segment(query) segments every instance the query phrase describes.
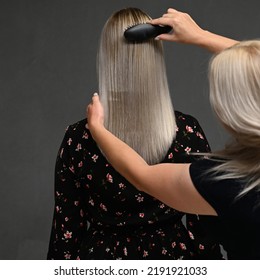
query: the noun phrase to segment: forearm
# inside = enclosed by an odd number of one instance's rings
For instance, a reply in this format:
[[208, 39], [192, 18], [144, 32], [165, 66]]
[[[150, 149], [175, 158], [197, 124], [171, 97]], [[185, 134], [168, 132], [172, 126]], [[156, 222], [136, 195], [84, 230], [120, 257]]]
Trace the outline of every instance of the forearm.
[[238, 43], [238, 41], [219, 35], [215, 34], [205, 30], [203, 30], [198, 38], [194, 43], [196, 45], [204, 48], [211, 52], [216, 53], [217, 53], [223, 50], [232, 46], [237, 43]]
[[98, 145], [105, 155], [107, 159], [116, 170], [138, 189], [141, 190], [143, 189], [143, 185], [139, 182], [143, 181], [140, 178], [144, 173], [149, 166], [143, 159], [139, 154], [138, 154], [131, 148], [122, 141], [116, 137], [102, 126], [95, 126], [90, 129], [92, 136]]

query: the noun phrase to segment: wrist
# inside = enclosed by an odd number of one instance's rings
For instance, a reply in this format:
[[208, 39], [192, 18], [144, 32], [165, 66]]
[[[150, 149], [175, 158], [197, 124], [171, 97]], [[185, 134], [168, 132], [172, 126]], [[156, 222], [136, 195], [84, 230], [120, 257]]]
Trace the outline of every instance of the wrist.
[[95, 123], [88, 123], [88, 129], [90, 130], [91, 134], [95, 141], [97, 137], [98, 139], [99, 134], [103, 132], [101, 131], [105, 129], [103, 125], [99, 123], [93, 124]]

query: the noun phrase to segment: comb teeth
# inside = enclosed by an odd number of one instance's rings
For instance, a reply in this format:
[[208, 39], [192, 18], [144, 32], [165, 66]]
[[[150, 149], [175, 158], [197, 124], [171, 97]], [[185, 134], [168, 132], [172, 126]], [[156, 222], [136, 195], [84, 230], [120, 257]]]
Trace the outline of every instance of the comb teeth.
[[124, 32], [124, 36], [128, 41], [135, 42], [142, 42], [156, 37], [161, 34], [170, 32], [173, 29], [169, 26], [166, 26], [154, 25], [147, 23], [141, 23], [130, 26]]

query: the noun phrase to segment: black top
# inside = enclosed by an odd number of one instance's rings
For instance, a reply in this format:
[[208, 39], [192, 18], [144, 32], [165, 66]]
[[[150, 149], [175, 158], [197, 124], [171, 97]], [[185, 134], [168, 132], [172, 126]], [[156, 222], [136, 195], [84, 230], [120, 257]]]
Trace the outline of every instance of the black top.
[[[115, 170], [107, 161], [98, 148], [86, 126], [86, 120], [82, 120], [68, 127], [58, 153], [55, 172], [55, 207], [48, 255], [48, 259], [175, 259], [206, 258], [210, 259], [221, 258], [218, 245], [213, 241], [207, 239], [206, 231], [194, 215], [187, 215], [189, 233], [185, 228], [181, 221], [183, 214], [167, 206], [159, 201], [135, 188], [119, 174]], [[190, 116], [176, 112], [177, 132], [176, 138], [162, 162], [192, 162], [190, 152], [209, 152], [209, 146], [204, 134], [197, 120]]]
[[260, 197], [259, 192], [253, 190], [244, 196], [238, 199], [235, 199], [245, 184], [241, 181], [232, 179], [218, 180], [214, 180], [211, 175], [204, 175], [208, 170], [219, 163], [215, 161], [202, 159], [191, 164], [190, 169], [191, 178], [196, 188], [209, 204], [214, 208], [218, 215], [219, 223], [215, 225], [214, 235], [216, 235], [222, 244], [227, 253], [229, 259], [256, 259], [260, 260]]

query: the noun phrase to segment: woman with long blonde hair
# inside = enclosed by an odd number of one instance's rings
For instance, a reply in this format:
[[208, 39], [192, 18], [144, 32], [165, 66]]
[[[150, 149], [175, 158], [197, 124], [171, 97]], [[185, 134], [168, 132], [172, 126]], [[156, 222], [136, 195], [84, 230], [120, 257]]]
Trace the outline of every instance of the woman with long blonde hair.
[[[110, 162], [121, 175], [125, 176], [138, 190], [143, 191], [155, 197], [167, 205], [181, 211], [194, 214], [217, 216], [218, 220], [214, 234], [223, 245], [229, 259], [260, 259], [260, 130], [260, 40], [252, 40], [238, 43], [214, 56], [210, 63], [209, 74], [211, 104], [220, 122], [230, 134], [231, 140], [222, 151], [217, 152], [190, 164], [182, 164], [166, 163], [150, 165], [132, 149], [108, 131], [103, 125], [104, 114], [102, 106], [97, 95], [93, 97], [93, 103], [88, 106], [89, 127], [92, 135]], [[178, 24], [176, 18], [178, 11], [170, 10], [167, 15], [154, 21], [158, 24], [167, 24], [178, 30]], [[199, 45], [203, 38], [219, 41], [217, 37], [200, 30], [198, 40], [192, 43]], [[171, 35], [167, 35], [167, 39], [171, 40]], [[178, 36], [175, 34], [173, 40]]]
[[[218, 244], [205, 236], [206, 229], [200, 228], [200, 236], [196, 235], [195, 229], [199, 229], [199, 222], [196, 215], [187, 217], [189, 232], [182, 222], [184, 214], [169, 207], [151, 196], [139, 191], [113, 168], [104, 156], [102, 150], [95, 142], [86, 126], [88, 121], [85, 119], [70, 126], [67, 130], [58, 154], [55, 175], [55, 208], [48, 254], [48, 259], [173, 259], [222, 258]], [[191, 152], [210, 152], [208, 143], [197, 119], [174, 110], [170, 96], [165, 67], [162, 44], [159, 40], [151, 40], [140, 43], [127, 42], [122, 34], [128, 26], [152, 20], [147, 14], [136, 8], [127, 8], [114, 13], [107, 21], [102, 32], [97, 62], [100, 97], [104, 105], [105, 117], [105, 127], [133, 148], [150, 164], [165, 162], [191, 162]]]

